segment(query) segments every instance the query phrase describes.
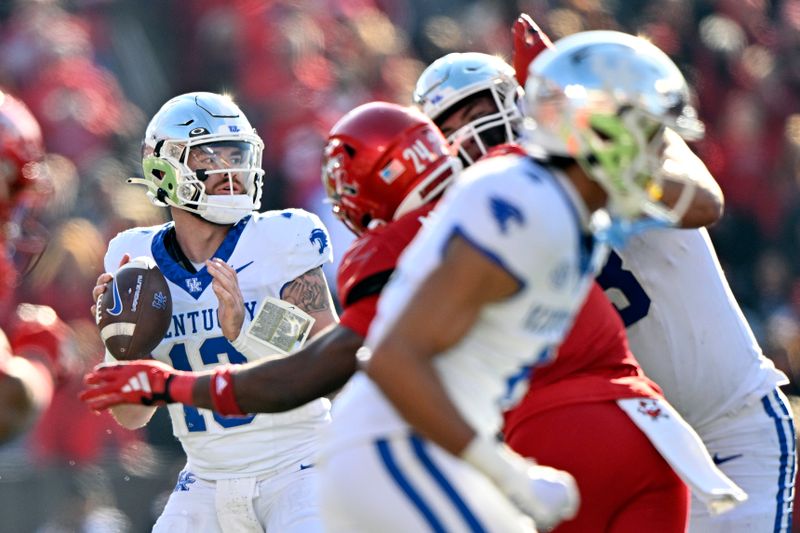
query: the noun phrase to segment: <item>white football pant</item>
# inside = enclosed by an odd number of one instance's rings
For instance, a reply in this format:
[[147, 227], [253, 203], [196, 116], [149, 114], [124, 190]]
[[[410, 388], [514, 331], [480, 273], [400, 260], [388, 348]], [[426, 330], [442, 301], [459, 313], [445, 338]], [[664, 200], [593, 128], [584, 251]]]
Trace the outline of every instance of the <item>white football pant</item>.
[[749, 495], [747, 500], [731, 511], [715, 517], [710, 516], [704, 505], [696, 499], [692, 498], [689, 533], [702, 533], [786, 532], [790, 530], [796, 468], [796, 435], [788, 400], [777, 388], [757, 402], [720, 418], [709, 424], [695, 428], [718, 467]]
[[319, 464], [321, 510], [327, 533], [360, 533], [459, 532], [536, 533], [533, 521], [522, 513], [485, 477], [472, 467], [433, 444], [417, 436], [402, 435], [363, 443], [325, 453]]
[[179, 476], [178, 482], [161, 515], [153, 528], [154, 533], [314, 533], [323, 532], [317, 504], [317, 468], [296, 465], [290, 470], [258, 478], [240, 478], [232, 480], [211, 481], [198, 478], [185, 469]]

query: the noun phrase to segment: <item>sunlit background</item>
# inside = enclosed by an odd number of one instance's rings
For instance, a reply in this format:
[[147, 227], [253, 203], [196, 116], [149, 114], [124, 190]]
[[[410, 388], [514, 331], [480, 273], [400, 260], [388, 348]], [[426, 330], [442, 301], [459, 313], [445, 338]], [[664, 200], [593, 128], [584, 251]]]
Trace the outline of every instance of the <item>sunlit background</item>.
[[511, 25], [519, 12], [528, 12], [554, 39], [584, 29], [619, 29], [648, 36], [678, 63], [698, 92], [700, 113], [707, 125], [707, 138], [694, 146], [719, 181], [726, 196], [726, 215], [711, 232], [728, 278], [764, 350], [794, 380], [786, 392], [796, 394], [800, 376], [800, 124], [800, 0], [573, 0], [569, 1], [429, 0], [21, 0], [0, 2], [0, 85], [26, 102], [43, 125], [55, 193], [41, 217], [51, 236], [47, 251], [19, 289], [18, 300], [51, 306], [72, 328], [67, 369], [50, 410], [28, 436], [0, 448], [0, 532], [148, 531], [173, 487], [184, 456], [162, 411], [146, 429], [129, 433], [106, 416], [93, 415], [75, 398], [83, 371], [101, 359], [101, 345], [89, 313], [92, 286], [101, 269], [106, 242], [125, 227], [162, 223], [166, 212], [148, 205], [142, 189], [124, 184], [126, 177], [139, 173], [139, 149], [146, 122], [164, 101], [181, 92], [204, 90], [232, 93], [264, 139], [266, 177], [263, 209], [302, 207], [322, 215], [334, 236], [334, 251], [339, 257], [350, 240], [346, 230], [329, 215], [319, 177], [320, 153], [327, 130], [343, 113], [363, 102], [379, 99], [409, 104], [413, 83], [427, 63], [450, 51], [483, 51], [511, 57]]

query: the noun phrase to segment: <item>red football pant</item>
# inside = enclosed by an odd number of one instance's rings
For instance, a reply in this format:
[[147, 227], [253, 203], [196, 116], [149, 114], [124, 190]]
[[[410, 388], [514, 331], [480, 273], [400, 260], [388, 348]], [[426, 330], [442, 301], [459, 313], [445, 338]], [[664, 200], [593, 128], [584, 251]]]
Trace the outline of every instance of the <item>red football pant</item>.
[[579, 514], [572, 520], [561, 524], [552, 533], [584, 533], [588, 532], [637, 533], [644, 531], [656, 531], [660, 533], [686, 532], [690, 498], [689, 490], [653, 446], [648, 439], [613, 401], [569, 405], [552, 409], [529, 417], [506, 434], [506, 440], [511, 447], [523, 455], [534, 458], [538, 463], [568, 471], [576, 478], [581, 497]]

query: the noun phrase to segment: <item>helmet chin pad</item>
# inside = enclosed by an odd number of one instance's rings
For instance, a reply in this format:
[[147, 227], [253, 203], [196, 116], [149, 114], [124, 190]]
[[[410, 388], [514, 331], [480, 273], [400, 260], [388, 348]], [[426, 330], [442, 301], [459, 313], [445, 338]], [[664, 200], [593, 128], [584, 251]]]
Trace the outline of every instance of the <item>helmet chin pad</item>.
[[253, 201], [248, 195], [240, 194], [232, 195], [211, 195], [207, 196], [207, 203], [197, 212], [201, 217], [210, 222], [218, 224], [234, 224], [242, 218], [253, 211]]

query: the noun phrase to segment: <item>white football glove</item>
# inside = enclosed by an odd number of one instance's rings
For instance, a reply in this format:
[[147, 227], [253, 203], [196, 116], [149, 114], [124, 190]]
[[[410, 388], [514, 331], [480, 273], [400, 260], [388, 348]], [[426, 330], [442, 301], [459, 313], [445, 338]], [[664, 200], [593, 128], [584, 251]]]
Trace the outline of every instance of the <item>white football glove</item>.
[[533, 518], [538, 529], [545, 531], [550, 530], [562, 521], [573, 518], [577, 512], [580, 501], [579, 494], [575, 480], [568, 472], [536, 464], [533, 460], [522, 457], [503, 444], [476, 435], [461, 455], [464, 460], [482, 472], [523, 512]]

